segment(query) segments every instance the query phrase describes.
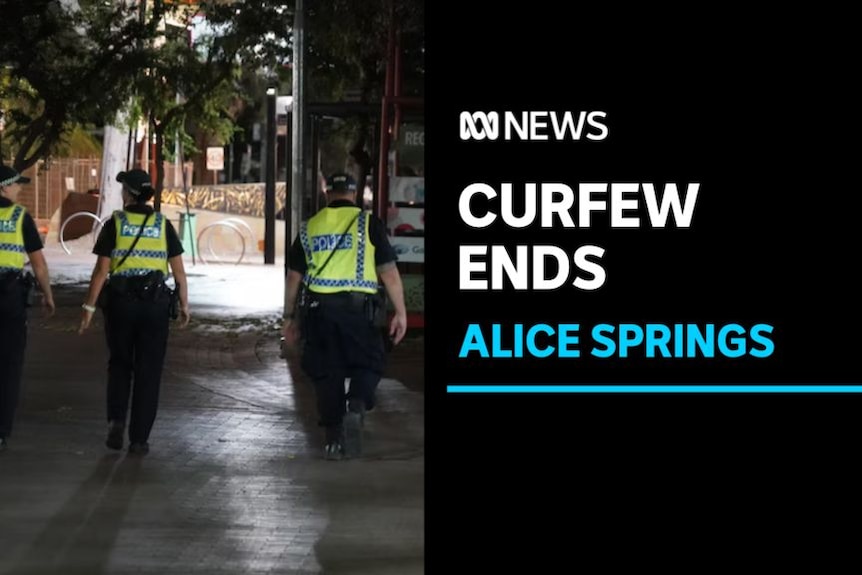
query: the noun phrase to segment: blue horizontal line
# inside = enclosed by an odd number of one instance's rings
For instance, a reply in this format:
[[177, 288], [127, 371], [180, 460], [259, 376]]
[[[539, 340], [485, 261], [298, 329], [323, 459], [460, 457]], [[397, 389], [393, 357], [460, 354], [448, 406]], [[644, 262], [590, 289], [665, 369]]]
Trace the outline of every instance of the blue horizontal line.
[[793, 385], [678, 385], [457, 385], [447, 385], [447, 393], [611, 393], [862, 393], [862, 385], [819, 385], [815, 384]]

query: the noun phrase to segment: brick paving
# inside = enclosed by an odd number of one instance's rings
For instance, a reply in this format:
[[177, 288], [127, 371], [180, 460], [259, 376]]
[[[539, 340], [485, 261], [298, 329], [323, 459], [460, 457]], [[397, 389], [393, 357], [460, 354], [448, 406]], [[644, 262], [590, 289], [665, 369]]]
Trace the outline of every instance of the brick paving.
[[59, 313], [49, 321], [32, 315], [22, 398], [10, 447], [0, 457], [0, 574], [61, 573], [65, 575], [131, 573], [189, 574], [326, 573], [412, 574], [424, 572], [424, 412], [421, 337], [412, 339], [392, 355], [391, 370], [400, 379], [383, 379], [379, 407], [367, 417], [364, 456], [356, 460], [333, 462], [321, 458], [322, 430], [316, 426], [312, 389], [294, 367], [298, 358], [281, 359], [274, 316], [263, 318], [240, 330], [218, 317], [196, 318], [187, 330], [172, 330], [159, 410], [146, 458], [111, 452], [104, 447], [104, 391], [106, 354], [100, 317], [84, 337], [74, 333], [84, 287], [67, 285], [58, 289]]

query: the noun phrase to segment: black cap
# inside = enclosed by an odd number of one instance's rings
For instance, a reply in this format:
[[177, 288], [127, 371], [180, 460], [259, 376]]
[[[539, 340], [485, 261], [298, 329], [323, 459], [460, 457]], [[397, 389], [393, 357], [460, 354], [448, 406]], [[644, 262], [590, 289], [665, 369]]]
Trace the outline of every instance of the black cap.
[[0, 165], [0, 187], [11, 185], [16, 183], [25, 184], [31, 182], [30, 178], [20, 175], [16, 170], [9, 166], [4, 165]]
[[326, 181], [326, 191], [343, 192], [353, 192], [357, 190], [355, 180], [349, 175], [342, 172], [338, 172], [329, 176]]
[[153, 192], [152, 183], [149, 175], [146, 171], [139, 169], [133, 169], [129, 171], [119, 173], [115, 179], [119, 182], [125, 184], [133, 195], [137, 196], [142, 194], [147, 195]]

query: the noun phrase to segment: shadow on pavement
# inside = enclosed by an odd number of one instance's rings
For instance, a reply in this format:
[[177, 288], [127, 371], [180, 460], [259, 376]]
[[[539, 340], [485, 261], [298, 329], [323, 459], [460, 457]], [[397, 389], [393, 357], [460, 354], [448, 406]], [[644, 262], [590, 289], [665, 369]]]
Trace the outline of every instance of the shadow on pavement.
[[91, 474], [81, 482], [79, 486], [55, 515], [48, 520], [47, 524], [20, 558], [7, 572], [16, 574], [31, 573], [46, 573], [45, 568], [50, 565], [56, 572], [66, 575], [84, 574], [95, 575], [106, 573], [119, 529], [126, 515], [129, 505], [137, 490], [140, 458], [126, 457], [119, 453], [104, 455], [97, 463]]

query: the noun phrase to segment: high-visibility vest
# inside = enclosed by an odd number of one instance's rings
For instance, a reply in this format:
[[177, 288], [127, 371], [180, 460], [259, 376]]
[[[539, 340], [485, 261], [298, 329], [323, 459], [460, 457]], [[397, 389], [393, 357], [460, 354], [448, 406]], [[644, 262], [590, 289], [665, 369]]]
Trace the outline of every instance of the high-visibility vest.
[[340, 207], [323, 209], [301, 225], [300, 238], [306, 257], [308, 270], [303, 279], [310, 292], [318, 293], [357, 292], [376, 293], [379, 287], [375, 264], [375, 248], [369, 237], [370, 215], [358, 208]]
[[25, 262], [25, 247], [23, 231], [23, 223], [25, 211], [25, 207], [13, 203], [11, 206], [0, 208], [0, 273], [19, 272], [23, 269]]
[[[166, 276], [168, 271], [167, 252], [166, 220], [162, 214], [157, 212], [151, 214], [145, 227], [133, 250], [129, 252], [147, 215], [122, 211], [118, 211], [113, 214], [116, 228], [116, 244], [111, 253], [111, 276], [136, 276], [145, 275], [154, 271], [162, 271]], [[125, 256], [126, 257], [121, 266], [117, 267]]]

